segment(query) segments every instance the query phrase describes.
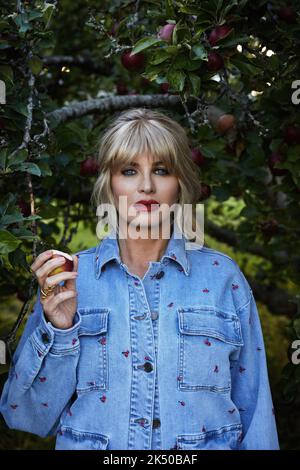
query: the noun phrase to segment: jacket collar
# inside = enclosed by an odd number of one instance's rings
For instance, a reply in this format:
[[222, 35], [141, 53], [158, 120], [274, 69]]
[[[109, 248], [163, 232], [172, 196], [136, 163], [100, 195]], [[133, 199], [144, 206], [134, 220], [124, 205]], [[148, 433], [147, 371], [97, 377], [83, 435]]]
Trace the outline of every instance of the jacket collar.
[[[102, 270], [106, 263], [112, 260], [116, 260], [120, 264], [122, 264], [118, 243], [115, 230], [113, 229], [97, 246], [94, 255], [94, 259], [95, 275], [97, 279], [100, 277]], [[179, 264], [182, 268], [185, 275], [189, 275], [190, 271], [190, 267], [186, 249], [186, 239], [183, 234], [180, 233], [175, 224], [175, 225], [164, 254], [161, 259], [161, 263], [167, 258]], [[175, 232], [177, 235], [180, 238], [175, 238]]]

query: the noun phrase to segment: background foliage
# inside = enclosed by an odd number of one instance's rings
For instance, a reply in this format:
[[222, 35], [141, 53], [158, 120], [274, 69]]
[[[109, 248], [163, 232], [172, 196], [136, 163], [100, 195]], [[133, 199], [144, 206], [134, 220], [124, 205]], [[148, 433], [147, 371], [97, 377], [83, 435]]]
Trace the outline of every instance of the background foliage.
[[[0, 30], [0, 79], [6, 84], [6, 103], [0, 104], [0, 255], [1, 335], [8, 345], [8, 364], [1, 367], [1, 383], [5, 382], [10, 357], [34, 303], [37, 285], [28, 268], [35, 256], [50, 246], [71, 253], [100, 243], [95, 234], [96, 220], [90, 197], [97, 170], [95, 160], [99, 138], [107, 125], [118, 112], [129, 107], [149, 106], [172, 116], [187, 129], [193, 157], [200, 167], [205, 209], [205, 244], [227, 253], [236, 260], [249, 280], [259, 307], [267, 350], [281, 449], [299, 449], [300, 427], [299, 390], [300, 366], [291, 363], [292, 341], [300, 337], [299, 282], [300, 265], [299, 216], [300, 188], [300, 130], [299, 104], [292, 101], [293, 83], [300, 78], [300, 66], [297, 57], [300, 39], [300, 2], [249, 0], [173, 1], [169, 0], [125, 1], [117, 0], [33, 1], [8, 1], [1, 7]], [[7, 429], [2, 419], [2, 448], [54, 448], [54, 438], [40, 439], [32, 435]], [[136, 51], [135, 64], [125, 54]]]

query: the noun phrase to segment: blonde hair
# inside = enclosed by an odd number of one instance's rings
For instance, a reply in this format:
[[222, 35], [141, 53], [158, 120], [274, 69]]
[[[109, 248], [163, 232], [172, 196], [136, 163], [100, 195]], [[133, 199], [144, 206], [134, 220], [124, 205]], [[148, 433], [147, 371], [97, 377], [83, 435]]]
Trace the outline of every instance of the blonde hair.
[[[91, 201], [96, 207], [101, 204], [109, 203], [115, 206], [111, 185], [111, 173], [122, 164], [128, 164], [141, 154], [147, 153], [163, 162], [171, 173], [177, 176], [180, 188], [178, 203], [183, 210], [184, 204], [193, 204], [192, 219], [193, 231], [196, 227], [195, 223], [194, 204], [200, 200], [201, 190], [200, 169], [191, 158], [191, 152], [187, 135], [183, 127], [168, 116], [155, 110], [144, 108], [134, 108], [122, 112], [114, 119], [101, 137], [98, 155], [99, 173], [92, 192]], [[195, 239], [195, 234], [191, 234], [188, 230], [181, 230], [183, 234], [188, 240]]]

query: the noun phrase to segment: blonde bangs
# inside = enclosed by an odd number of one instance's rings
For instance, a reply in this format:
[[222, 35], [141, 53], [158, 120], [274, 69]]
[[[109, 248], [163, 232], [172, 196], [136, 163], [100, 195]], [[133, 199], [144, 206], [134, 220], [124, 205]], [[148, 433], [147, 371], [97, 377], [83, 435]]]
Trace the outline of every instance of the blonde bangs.
[[178, 150], [176, 150], [176, 142], [171, 133], [160, 127], [152, 120], [146, 121], [136, 121], [127, 123], [120, 128], [116, 130], [115, 140], [109, 151], [106, 155], [107, 165], [114, 171], [123, 166], [130, 164], [142, 154], [146, 154], [155, 161], [163, 162], [169, 172], [173, 172], [177, 168], [178, 160]]

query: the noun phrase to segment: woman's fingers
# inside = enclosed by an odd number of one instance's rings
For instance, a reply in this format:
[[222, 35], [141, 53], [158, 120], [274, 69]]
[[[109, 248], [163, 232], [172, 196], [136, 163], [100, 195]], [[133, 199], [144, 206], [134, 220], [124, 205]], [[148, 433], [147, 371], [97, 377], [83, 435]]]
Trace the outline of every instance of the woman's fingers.
[[61, 266], [65, 263], [66, 259], [62, 256], [46, 261], [35, 273], [35, 275], [42, 280], [46, 277], [47, 277], [49, 273], [59, 266]]
[[61, 273], [60, 273], [50, 276], [45, 279], [45, 281], [44, 285], [48, 287], [49, 286], [57, 285], [58, 284], [63, 281], [66, 281], [75, 279], [78, 277], [78, 273], [76, 272], [72, 272], [66, 271]]
[[59, 294], [52, 296], [51, 297], [47, 302], [46, 307], [53, 312], [60, 304], [61, 303], [69, 299], [77, 297], [77, 291], [73, 290], [69, 290], [61, 292]]
[[30, 265], [31, 270], [35, 272], [50, 258], [52, 257], [52, 250], [48, 250], [43, 252], [39, 255], [38, 255], [34, 262]]

